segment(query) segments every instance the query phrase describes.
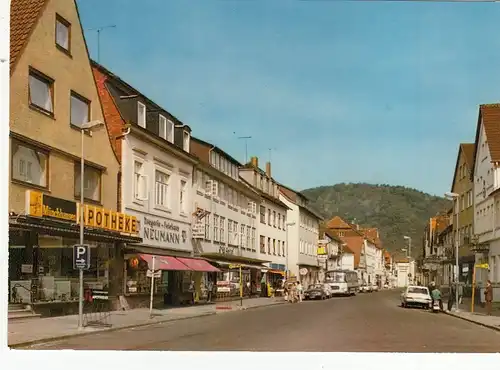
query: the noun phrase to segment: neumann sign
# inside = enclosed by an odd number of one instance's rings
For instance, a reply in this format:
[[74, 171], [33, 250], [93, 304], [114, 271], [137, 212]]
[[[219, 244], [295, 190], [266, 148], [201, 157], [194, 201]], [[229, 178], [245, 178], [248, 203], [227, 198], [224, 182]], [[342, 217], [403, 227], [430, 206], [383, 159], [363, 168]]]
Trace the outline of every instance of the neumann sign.
[[141, 226], [143, 241], [146, 244], [175, 244], [177, 245], [186, 243], [187, 239], [187, 234], [185, 230], [181, 230], [180, 227], [169, 220], [164, 220], [156, 218], [146, 217], [145, 215]]

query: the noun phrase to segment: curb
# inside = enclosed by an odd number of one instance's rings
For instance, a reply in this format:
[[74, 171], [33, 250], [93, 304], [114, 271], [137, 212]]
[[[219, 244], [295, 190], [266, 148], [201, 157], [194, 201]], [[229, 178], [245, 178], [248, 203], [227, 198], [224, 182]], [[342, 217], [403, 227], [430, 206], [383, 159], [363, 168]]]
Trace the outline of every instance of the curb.
[[275, 302], [273, 303], [264, 305], [260, 305], [247, 307], [236, 306], [234, 309], [222, 310], [218, 310], [221, 311], [216, 313], [219, 314], [230, 312], [241, 311], [254, 309], [267, 307], [285, 304], [287, 302]]
[[178, 321], [216, 315], [216, 312], [212, 312], [194, 316], [183, 317], [179, 318], [174, 318], [162, 320], [140, 324], [136, 324], [117, 327], [105, 329], [86, 332], [70, 334], [56, 337], [52, 337], [17, 343], [11, 345], [7, 344], [10, 349], [17, 349], [32, 346], [38, 344], [55, 342], [67, 339], [92, 335], [111, 332], [128, 329], [148, 326], [155, 325], [162, 323]]
[[491, 325], [485, 324], [471, 319], [461, 316], [449, 312], [445, 312], [447, 315], [470, 322], [483, 327], [491, 329], [496, 331], [500, 331], [500, 327], [498, 327]]

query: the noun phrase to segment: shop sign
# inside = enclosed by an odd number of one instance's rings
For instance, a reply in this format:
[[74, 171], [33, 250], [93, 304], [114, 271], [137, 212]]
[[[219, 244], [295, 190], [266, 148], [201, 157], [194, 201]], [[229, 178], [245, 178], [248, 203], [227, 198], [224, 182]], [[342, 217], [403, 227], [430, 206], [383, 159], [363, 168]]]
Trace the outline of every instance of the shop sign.
[[219, 246], [218, 248], [218, 252], [219, 254], [228, 255], [234, 255], [234, 248], [226, 246]]
[[145, 244], [159, 247], [166, 246], [166, 244], [174, 245], [178, 248], [184, 249], [188, 248], [187, 244], [188, 240], [188, 235], [187, 226], [181, 224], [173, 220], [160, 218], [149, 216], [143, 216], [140, 225], [140, 230], [144, 245]]
[[299, 275], [303, 276], [307, 275], [308, 272], [307, 268], [301, 268], [299, 271]]
[[29, 274], [33, 273], [33, 265], [31, 264], [22, 264], [21, 267], [21, 273], [25, 274]]
[[[47, 218], [79, 224], [80, 218], [80, 204], [76, 202], [53, 197], [38, 191], [26, 190], [26, 214], [29, 216]], [[138, 235], [138, 225], [136, 217], [90, 205], [85, 205], [83, 208], [85, 226], [135, 235]]]
[[318, 257], [320, 255], [327, 255], [327, 250], [326, 246], [322, 246], [324, 245], [317, 247], [317, 253]]

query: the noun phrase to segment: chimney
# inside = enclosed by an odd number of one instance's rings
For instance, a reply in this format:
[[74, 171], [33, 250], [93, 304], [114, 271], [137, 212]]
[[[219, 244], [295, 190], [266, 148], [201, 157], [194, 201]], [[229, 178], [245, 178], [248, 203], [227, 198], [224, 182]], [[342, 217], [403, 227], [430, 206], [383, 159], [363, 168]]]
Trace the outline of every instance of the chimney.
[[272, 163], [268, 162], [266, 164], [266, 171], [265, 171], [267, 176], [270, 178], [271, 178], [271, 164]]
[[251, 165], [256, 168], [258, 168], [258, 157], [254, 156], [252, 157], [251, 158]]

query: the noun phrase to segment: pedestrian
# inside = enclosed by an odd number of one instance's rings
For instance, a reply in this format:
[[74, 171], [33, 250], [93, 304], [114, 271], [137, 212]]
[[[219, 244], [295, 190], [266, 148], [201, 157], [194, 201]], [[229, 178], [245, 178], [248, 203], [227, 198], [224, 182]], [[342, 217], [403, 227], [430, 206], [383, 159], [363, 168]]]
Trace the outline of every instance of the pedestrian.
[[212, 299], [213, 289], [213, 284], [212, 280], [208, 280], [207, 287], [207, 302], [210, 303]]
[[454, 301], [455, 299], [456, 289], [454, 285], [453, 284], [450, 288], [448, 299], [448, 303], [447, 307], [448, 311], [451, 311], [453, 306]]
[[487, 285], [484, 293], [485, 297], [487, 314], [489, 316], [491, 316], [492, 307], [493, 293], [491, 282], [489, 279], [487, 282]]
[[464, 288], [463, 284], [459, 284], [458, 287], [458, 292], [459, 304], [462, 304], [463, 294]]
[[191, 302], [194, 306], [195, 300], [195, 289], [194, 284], [195, 284], [193, 280], [192, 279], [188, 290], [191, 294]]
[[297, 298], [297, 284], [294, 282], [291, 287], [291, 292], [290, 290], [291, 298], [291, 303], [295, 303]]
[[298, 299], [299, 302], [303, 302], [302, 301], [303, 288], [301, 282], [299, 281], [297, 285]]

